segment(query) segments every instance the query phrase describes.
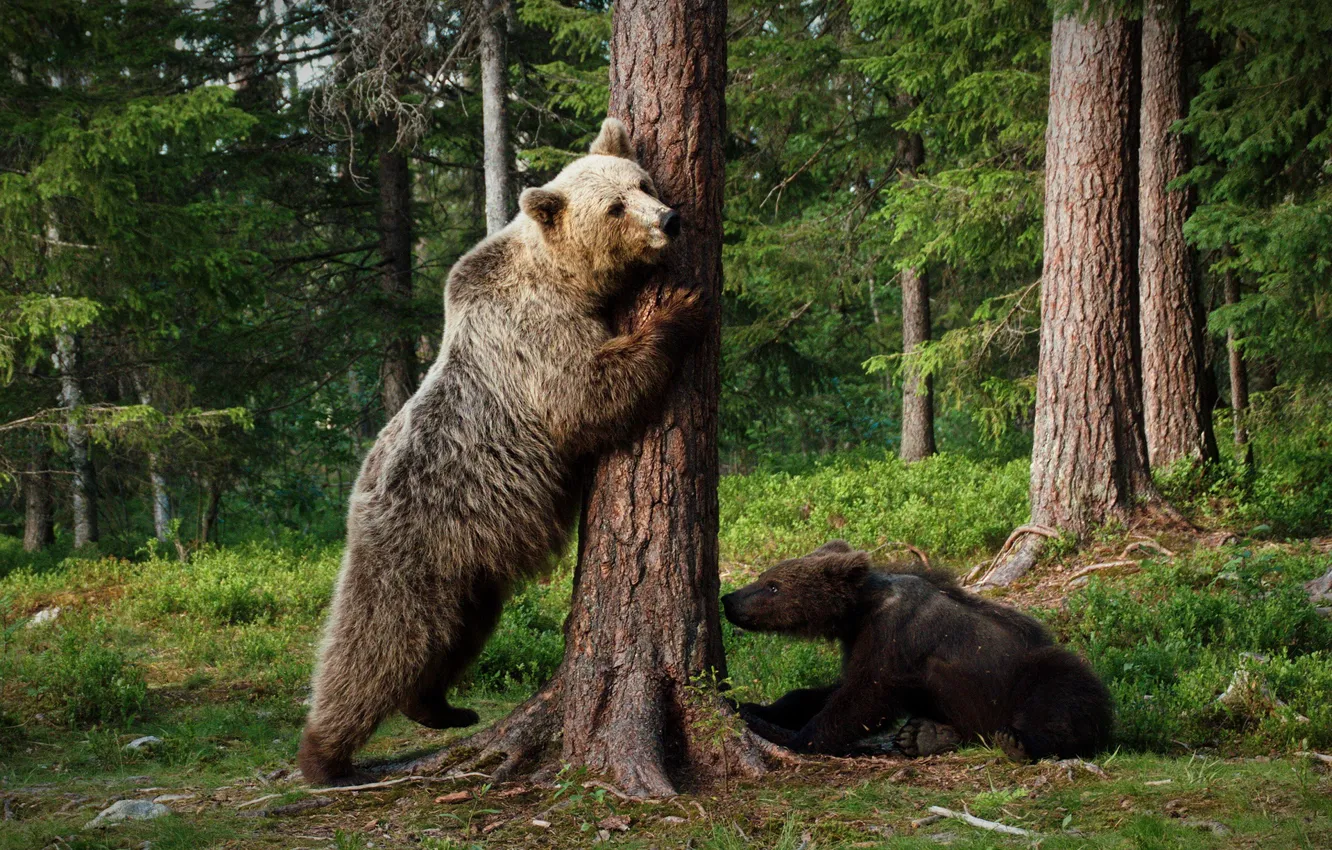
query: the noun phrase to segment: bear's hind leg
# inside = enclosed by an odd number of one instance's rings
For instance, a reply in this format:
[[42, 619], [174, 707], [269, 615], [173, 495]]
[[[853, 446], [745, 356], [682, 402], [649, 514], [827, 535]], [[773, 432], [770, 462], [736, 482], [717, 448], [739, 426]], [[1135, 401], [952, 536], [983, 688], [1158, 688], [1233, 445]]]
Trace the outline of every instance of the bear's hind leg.
[[419, 679], [428, 657], [428, 643], [421, 619], [407, 614], [394, 622], [376, 621], [375, 613], [388, 611], [387, 605], [367, 604], [363, 599], [350, 604], [340, 597], [336, 602], [314, 681], [313, 705], [303, 733], [297, 761], [307, 781], [318, 785], [355, 782], [351, 756], [367, 742], [381, 721], [393, 711], [411, 684]]
[[451, 617], [440, 617], [440, 634], [436, 642], [439, 647], [417, 684], [402, 698], [399, 708], [404, 715], [427, 728], [442, 729], [472, 726], [480, 719], [475, 710], [451, 706], [448, 701], [448, 691], [478, 656], [492, 633], [499, 619], [506, 594], [498, 583], [482, 577], [475, 582], [471, 596], [462, 602]]

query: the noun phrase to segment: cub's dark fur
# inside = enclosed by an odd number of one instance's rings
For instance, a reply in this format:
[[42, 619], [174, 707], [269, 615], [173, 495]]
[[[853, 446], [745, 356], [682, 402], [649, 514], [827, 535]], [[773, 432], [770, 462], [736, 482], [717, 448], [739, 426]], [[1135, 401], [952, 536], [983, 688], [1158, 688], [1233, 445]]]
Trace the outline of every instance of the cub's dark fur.
[[520, 213], [509, 225], [471, 250], [452, 268], [446, 288], [446, 323], [440, 353], [418, 391], [384, 428], [364, 462], [349, 504], [345, 554], [314, 680], [314, 700], [300, 746], [299, 765], [310, 783], [346, 782], [353, 774], [351, 756], [394, 709], [431, 728], [475, 724], [477, 713], [450, 705], [446, 693], [485, 644], [515, 583], [544, 569], [567, 540], [579, 499], [577, 470], [586, 457], [626, 434], [663, 393], [677, 356], [698, 328], [702, 314], [695, 296], [677, 290], [662, 297], [655, 312], [630, 333], [612, 337], [603, 316], [634, 267], [657, 262], [681, 226], [680, 217], [655, 196], [650, 176], [636, 163], [625, 126], [608, 118], [589, 155], [569, 164], [552, 183], [523, 192]]
[[1108, 690], [1083, 660], [1055, 644], [1042, 626], [1029, 616], [965, 592], [943, 573], [900, 567], [892, 573], [873, 569], [867, 552], [854, 551], [843, 541], [833, 541], [805, 557], [779, 563], [749, 585], [722, 598], [727, 618], [741, 628], [839, 640], [843, 648], [842, 679], [832, 688], [795, 690], [768, 706], [749, 704], [740, 707], [761, 732], [796, 750], [830, 754], [855, 753], [857, 742], [906, 717], [897, 745], [908, 755], [928, 755], [982, 737], [1002, 747], [1014, 760], [1090, 756], [1108, 745], [1114, 715]]

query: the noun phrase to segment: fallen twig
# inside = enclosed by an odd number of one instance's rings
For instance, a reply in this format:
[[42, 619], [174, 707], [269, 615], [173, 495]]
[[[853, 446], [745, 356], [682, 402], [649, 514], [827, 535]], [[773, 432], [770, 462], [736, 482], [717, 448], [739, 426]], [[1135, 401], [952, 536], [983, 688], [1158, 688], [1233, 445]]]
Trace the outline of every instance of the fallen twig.
[[1332, 755], [1329, 755], [1312, 751], [1297, 751], [1293, 755], [1311, 758], [1326, 764], [1332, 764]]
[[939, 806], [930, 806], [929, 811], [942, 817], [958, 819], [970, 825], [984, 830], [1019, 836], [1033, 836], [1033, 832], [1017, 827], [1009, 826], [1004, 824], [979, 818], [964, 812], [958, 812]]
[[271, 800], [283, 796], [283, 794], [277, 793], [265, 795], [260, 797], [240, 804], [234, 807], [237, 809], [241, 809]]
[[944, 815], [932, 814], [925, 817], [912, 820], [909, 825], [913, 829], [918, 829], [922, 827], [936, 823], [944, 819]]
[[1078, 570], [1069, 577], [1066, 583], [1071, 583], [1076, 580], [1101, 571], [1117, 568], [1133, 568], [1127, 571], [1131, 573], [1141, 571], [1137, 562], [1132, 560], [1116, 560], [1093, 564]]
[[380, 789], [414, 781], [431, 782], [441, 782], [467, 778], [490, 778], [488, 774], [471, 772], [445, 775], [441, 777], [414, 775], [376, 782], [350, 786], [315, 789], [310, 790], [310, 794], [349, 792]]

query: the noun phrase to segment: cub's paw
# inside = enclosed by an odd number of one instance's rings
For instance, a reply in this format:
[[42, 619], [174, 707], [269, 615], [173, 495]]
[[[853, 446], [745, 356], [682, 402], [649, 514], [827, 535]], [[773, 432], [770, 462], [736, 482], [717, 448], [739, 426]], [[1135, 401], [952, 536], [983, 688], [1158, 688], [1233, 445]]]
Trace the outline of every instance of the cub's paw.
[[994, 733], [992, 737], [992, 744], [1002, 750], [1011, 761], [1022, 764], [1030, 763], [1034, 761], [1029, 754], [1025, 746], [1016, 732], [1008, 727]]
[[961, 737], [953, 727], [923, 718], [912, 718], [906, 722], [898, 732], [896, 738], [896, 745], [903, 754], [909, 757], [921, 757], [949, 752], [957, 748], [961, 741]]

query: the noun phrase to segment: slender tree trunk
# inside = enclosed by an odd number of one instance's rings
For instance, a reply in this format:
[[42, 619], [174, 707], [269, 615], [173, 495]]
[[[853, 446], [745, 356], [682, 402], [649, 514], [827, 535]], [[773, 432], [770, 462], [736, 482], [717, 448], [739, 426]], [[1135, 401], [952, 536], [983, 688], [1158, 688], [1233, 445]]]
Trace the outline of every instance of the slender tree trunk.
[[1204, 461], [1217, 455], [1209, 410], [1204, 403], [1205, 346], [1202, 306], [1198, 297], [1195, 259], [1185, 240], [1183, 228], [1192, 204], [1187, 190], [1170, 190], [1166, 187], [1189, 169], [1186, 141], [1170, 128], [1188, 112], [1184, 86], [1184, 3], [1180, 0], [1149, 0], [1142, 24], [1142, 87], [1139, 204], [1140, 225], [1139, 270], [1140, 285], [1144, 423], [1151, 465], [1160, 469], [1181, 460]]
[[216, 478], [211, 477], [203, 479], [203, 502], [200, 507], [200, 529], [199, 533], [200, 543], [206, 543], [215, 537], [220, 506], [221, 488]]
[[[1249, 387], [1246, 363], [1239, 345], [1236, 331], [1233, 326], [1227, 329], [1227, 341], [1233, 426], [1233, 435], [1237, 457], [1247, 466], [1253, 463], [1252, 449], [1250, 445], [1246, 418], [1249, 405]], [[1234, 305], [1240, 303], [1240, 287], [1238, 278], [1232, 271], [1226, 271], [1224, 280], [1226, 305]]]
[[84, 405], [84, 397], [80, 381], [81, 359], [81, 343], [77, 335], [63, 330], [56, 335], [56, 350], [52, 358], [60, 380], [60, 405], [68, 410], [65, 432], [73, 474], [71, 487], [74, 535], [73, 545], [76, 549], [99, 539], [97, 508], [97, 481], [91, 453], [91, 442], [87, 428], [80, 418], [81, 414], [77, 409]]
[[[609, 776], [622, 791], [634, 797], [667, 796], [680, 787], [757, 776], [766, 769], [762, 755], [780, 753], [744, 728], [713, 687], [726, 676], [719, 621], [717, 555], [717, 432], [719, 321], [715, 313], [710, 327], [684, 364], [665, 401], [663, 418], [630, 447], [611, 452], [599, 461], [586, 499], [564, 661], [552, 682], [505, 720], [465, 744], [479, 765], [497, 751], [507, 758], [491, 777], [512, 778], [517, 767], [538, 760], [584, 767]], [[622, 332], [647, 316], [664, 285], [698, 286], [715, 306], [721, 291], [721, 266], [726, 6], [723, 0], [620, 0], [614, 12], [611, 71], [611, 113], [625, 121], [663, 199], [681, 212], [685, 233], [637, 298], [613, 319]], [[437, 768], [449, 761], [447, 753], [405, 766], [414, 770]]]
[[387, 418], [392, 418], [416, 390], [417, 376], [414, 336], [407, 326], [413, 294], [412, 264], [411, 178], [406, 154], [397, 148], [397, 119], [385, 116], [376, 126], [379, 166], [379, 251], [381, 258], [381, 288], [387, 305], [385, 331], [386, 343], [381, 368], [381, 395]]
[[33, 440], [29, 463], [22, 477], [25, 512], [24, 537], [23, 545], [26, 552], [37, 552], [54, 542], [53, 493], [50, 470], [51, 453], [43, 437]]
[[[900, 457], [907, 462], [917, 461], [935, 453], [933, 380], [931, 376], [922, 377], [908, 369], [904, 384]], [[901, 272], [903, 339], [903, 354], [909, 354], [919, 345], [931, 339], [930, 289], [927, 276], [922, 269], [912, 268]], [[901, 141], [898, 153], [905, 173], [914, 175], [924, 162], [924, 143], [919, 134], [910, 134]]]
[[485, 0], [480, 42], [486, 219], [488, 235], [498, 232], [506, 225], [512, 213], [513, 203], [509, 176], [510, 158], [507, 100], [507, 30], [508, 12], [506, 0]]
[[[165, 542], [170, 534], [171, 512], [169, 495], [166, 479], [161, 470], [160, 458], [156, 451], [150, 449], [147, 453], [147, 463], [153, 512], [154, 532], [157, 539]], [[152, 407], [152, 393], [146, 376], [137, 372], [134, 376], [135, 389], [141, 405]]]

